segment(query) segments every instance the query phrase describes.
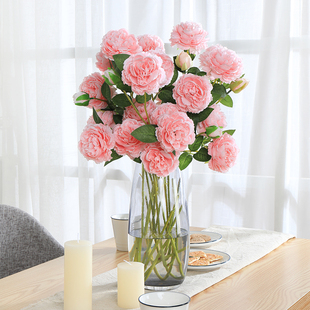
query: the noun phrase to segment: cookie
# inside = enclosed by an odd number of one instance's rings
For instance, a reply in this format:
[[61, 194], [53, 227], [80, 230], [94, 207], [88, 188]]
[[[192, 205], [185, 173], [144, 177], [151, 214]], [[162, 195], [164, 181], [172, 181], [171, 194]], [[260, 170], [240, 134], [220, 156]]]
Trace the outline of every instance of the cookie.
[[200, 243], [207, 242], [211, 240], [211, 237], [207, 235], [201, 234], [191, 234], [190, 237], [190, 243]]

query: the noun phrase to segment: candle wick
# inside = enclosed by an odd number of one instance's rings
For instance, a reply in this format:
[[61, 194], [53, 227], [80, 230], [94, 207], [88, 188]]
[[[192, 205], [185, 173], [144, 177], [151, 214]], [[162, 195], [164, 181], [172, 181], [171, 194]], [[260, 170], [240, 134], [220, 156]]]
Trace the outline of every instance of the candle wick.
[[129, 263], [127, 264], [131, 265], [128, 261], [124, 260], [124, 262]]

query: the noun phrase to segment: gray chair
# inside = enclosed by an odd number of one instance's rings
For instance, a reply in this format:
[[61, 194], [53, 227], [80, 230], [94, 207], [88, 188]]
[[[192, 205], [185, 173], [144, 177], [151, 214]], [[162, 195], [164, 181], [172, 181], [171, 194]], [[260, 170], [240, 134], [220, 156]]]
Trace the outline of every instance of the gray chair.
[[15, 207], [4, 205], [0, 205], [0, 279], [23, 270], [64, 255], [64, 249], [42, 225], [33, 217], [27, 213]]

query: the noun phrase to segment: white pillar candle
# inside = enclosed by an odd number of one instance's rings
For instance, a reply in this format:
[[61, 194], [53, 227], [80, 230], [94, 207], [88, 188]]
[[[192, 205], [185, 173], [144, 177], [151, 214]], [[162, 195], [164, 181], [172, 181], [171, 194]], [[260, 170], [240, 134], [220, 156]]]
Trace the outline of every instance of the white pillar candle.
[[92, 310], [92, 245], [90, 241], [81, 240], [77, 241], [71, 241], [65, 242], [64, 272], [64, 310]]
[[139, 262], [122, 262], [117, 265], [117, 270], [118, 292], [118, 306], [122, 308], [127, 308], [131, 309], [135, 308], [139, 308], [139, 304], [138, 297], [144, 293], [144, 264]]

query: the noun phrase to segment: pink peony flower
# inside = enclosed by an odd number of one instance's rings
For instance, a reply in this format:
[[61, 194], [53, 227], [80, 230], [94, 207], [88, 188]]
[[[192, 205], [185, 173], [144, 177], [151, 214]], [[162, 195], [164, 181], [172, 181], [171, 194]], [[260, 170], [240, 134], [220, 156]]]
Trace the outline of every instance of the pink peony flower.
[[101, 92], [101, 87], [105, 80], [104, 79], [101, 75], [100, 73], [96, 72], [84, 78], [83, 81], [80, 86], [80, 91], [84, 92], [89, 94], [89, 97], [94, 98], [102, 99], [104, 98]]
[[199, 76], [191, 74], [185, 74], [180, 77], [178, 81], [177, 81], [173, 90], [173, 97], [176, 101], [177, 104], [180, 111], [185, 112], [199, 113], [206, 108], [212, 99], [211, 90], [212, 90], [212, 86], [210, 82], [206, 76]]
[[242, 61], [237, 55], [234, 51], [228, 49], [218, 44], [214, 46], [209, 47], [205, 52], [200, 55], [200, 63], [202, 68], [208, 75], [211, 80], [219, 78], [222, 82], [229, 83], [235, 80], [241, 76], [243, 68]]
[[124, 83], [132, 87], [133, 92], [139, 95], [143, 95], [145, 93], [152, 94], [158, 92], [158, 91], [166, 77], [164, 69], [162, 67], [163, 62], [161, 58], [151, 53], [147, 52], [142, 52], [131, 56], [125, 60], [124, 65], [124, 69], [122, 75], [122, 79]]
[[[97, 113], [100, 118], [104, 124], [105, 125], [106, 125], [113, 129], [116, 124], [115, 123], [113, 117], [113, 112], [111, 111], [98, 111]], [[87, 122], [87, 125], [92, 125], [96, 124], [93, 118], [93, 116], [90, 116]]]
[[177, 45], [177, 47], [183, 50], [190, 50], [190, 53], [198, 53], [202, 50], [207, 48], [207, 43], [208, 39], [206, 37], [208, 34], [202, 27], [200, 24], [193, 22], [182, 22], [174, 27], [170, 38], [171, 46]]
[[150, 118], [151, 124], [153, 124], [157, 125], [158, 121], [159, 118], [163, 115], [168, 114], [166, 115], [174, 114], [180, 112], [178, 109], [176, 104], [168, 103], [165, 103], [158, 105], [155, 110], [151, 113]]
[[138, 53], [142, 51], [142, 49], [134, 35], [129, 34], [126, 29], [121, 29], [119, 30], [112, 30], [107, 33], [103, 38], [101, 45], [101, 50], [104, 55], [109, 59], [113, 60], [113, 55], [120, 54], [128, 54], [130, 55]]
[[106, 57], [104, 55], [102, 51], [99, 51], [96, 55], [97, 62], [95, 64], [98, 69], [102, 72], [106, 71], [110, 66], [111, 68], [110, 60]]
[[232, 167], [235, 163], [237, 155], [239, 150], [232, 136], [226, 133], [225, 132], [222, 136], [216, 139], [209, 143], [208, 150], [209, 155], [212, 156], [208, 164], [210, 169], [223, 173], [228, 171], [228, 169]]
[[157, 142], [158, 143], [152, 143], [147, 145], [145, 149], [142, 152], [140, 157], [146, 171], [149, 173], [155, 174], [160, 177], [164, 177], [167, 176], [177, 168], [179, 164], [178, 157], [172, 153], [168, 153], [162, 149], [161, 145]]
[[93, 100], [90, 100], [88, 106], [86, 107], [93, 109], [91, 108], [95, 108], [95, 110], [105, 109], [107, 107], [107, 103], [104, 101], [95, 99], [91, 99]]
[[[134, 119], [138, 121], [142, 121], [141, 119], [133, 107], [134, 106], [130, 106], [126, 107], [123, 115], [123, 119]], [[144, 108], [144, 104], [136, 103], [135, 102], [135, 106], [144, 120], [148, 123], [148, 119]], [[151, 100], [147, 102], [146, 103], [146, 107], [149, 118], [150, 116], [155, 109], [156, 108], [156, 104]]]
[[142, 35], [137, 37], [139, 45], [141, 46], [143, 51], [146, 52], [152, 50], [160, 49], [161, 50], [164, 52], [165, 51], [164, 46], [164, 44], [160, 37], [159, 37], [155, 35], [151, 35], [145, 34], [147, 35]]
[[158, 120], [158, 126], [156, 130], [156, 134], [157, 138], [164, 150], [168, 152], [177, 151], [184, 151], [187, 147], [188, 144], [192, 144], [195, 140], [194, 127], [193, 121], [183, 112], [178, 112], [173, 114], [165, 114], [161, 116]]
[[139, 157], [141, 152], [145, 148], [145, 143], [138, 140], [131, 135], [132, 131], [141, 126], [145, 124], [134, 119], [125, 119], [122, 123], [115, 126], [113, 131], [115, 138], [115, 148], [116, 152], [120, 155], [128, 155], [132, 159]]
[[160, 87], [162, 87], [170, 83], [174, 73], [174, 64], [170, 56], [169, 56], [163, 52], [158, 50], [156, 51], [152, 51], [150, 52], [161, 58], [163, 62], [162, 64], [162, 68], [164, 69], [166, 75], [161, 84]]
[[[226, 117], [224, 113], [222, 112], [219, 104], [213, 104], [213, 105], [209, 107], [214, 109], [213, 110], [209, 116], [203, 121], [198, 123], [197, 126], [197, 132], [198, 134], [203, 133], [205, 132], [206, 128], [211, 126], [215, 126], [223, 128], [227, 126]], [[211, 134], [210, 135], [210, 136], [214, 136], [221, 135], [221, 130], [217, 130]]]
[[108, 161], [112, 159], [111, 156], [112, 151], [110, 150], [114, 148], [115, 141], [111, 130], [108, 126], [101, 124], [96, 124], [94, 125], [87, 125], [84, 129], [81, 135], [80, 140], [78, 144], [78, 147], [82, 155], [88, 160], [92, 160], [98, 164], [104, 161]]

